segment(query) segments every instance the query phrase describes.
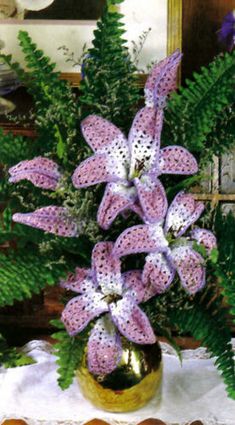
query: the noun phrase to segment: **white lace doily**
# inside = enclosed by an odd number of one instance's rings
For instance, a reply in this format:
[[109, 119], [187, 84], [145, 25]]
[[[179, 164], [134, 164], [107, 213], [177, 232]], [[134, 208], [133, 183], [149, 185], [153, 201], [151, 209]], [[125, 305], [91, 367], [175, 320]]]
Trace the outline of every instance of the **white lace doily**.
[[235, 402], [229, 399], [226, 394], [223, 382], [204, 348], [183, 351], [183, 364], [181, 365], [173, 349], [167, 344], [162, 344], [163, 352], [164, 371], [162, 401], [160, 407], [156, 407], [156, 400], [154, 399], [145, 407], [136, 412], [121, 414], [112, 414], [104, 412], [94, 407], [81, 395], [76, 379], [68, 390], [62, 391], [57, 384], [57, 376], [55, 358], [52, 353], [51, 345], [42, 341], [32, 341], [23, 348], [38, 362], [32, 365], [10, 369], [0, 368], [0, 425], [7, 419], [23, 419], [30, 425], [81, 425], [93, 419], [101, 419], [113, 425], [135, 425], [144, 420], [150, 418], [160, 419], [170, 425], [187, 425], [196, 420], [201, 420], [204, 425], [235, 425]]

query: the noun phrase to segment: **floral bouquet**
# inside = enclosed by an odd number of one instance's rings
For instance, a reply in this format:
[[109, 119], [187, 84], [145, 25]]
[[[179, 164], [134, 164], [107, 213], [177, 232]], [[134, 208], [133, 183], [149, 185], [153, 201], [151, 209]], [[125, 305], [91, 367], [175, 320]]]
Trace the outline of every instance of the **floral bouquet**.
[[[194, 248], [194, 244], [203, 245], [208, 256], [216, 246], [216, 239], [212, 232], [196, 227], [187, 231], [202, 214], [204, 207], [203, 202], [197, 202], [192, 195], [183, 191], [178, 193], [169, 207], [165, 190], [159, 178], [163, 174], [174, 174], [191, 175], [198, 171], [197, 161], [188, 150], [180, 146], [171, 146], [161, 149], [161, 134], [165, 107], [167, 98], [176, 87], [177, 69], [182, 56], [178, 51], [154, 66], [145, 85], [145, 105], [135, 116], [128, 138], [113, 124], [97, 115], [90, 115], [81, 123], [82, 133], [95, 154], [79, 164], [72, 176], [73, 185], [78, 189], [101, 183], [108, 183], [97, 214], [97, 222], [107, 231], [118, 214], [127, 214], [131, 211], [139, 215], [144, 224], [140, 224], [127, 229], [117, 238], [116, 242], [98, 242], [92, 252], [91, 269], [76, 268], [76, 272], [61, 282], [61, 286], [80, 294], [70, 300], [62, 314], [62, 320], [71, 337], [79, 334], [90, 322], [96, 320], [88, 341], [88, 362], [90, 371], [95, 374], [106, 374], [112, 372], [120, 360], [122, 353], [120, 334], [136, 344], [152, 344], [157, 340], [147, 316], [138, 305], [168, 290], [174, 279], [177, 272], [184, 289], [191, 295], [204, 288], [206, 280], [206, 259]], [[78, 225], [67, 209], [59, 206], [47, 206], [30, 213], [16, 213], [12, 216], [14, 221], [65, 237], [77, 237]], [[41, 189], [54, 190], [60, 185], [63, 173], [55, 162], [46, 158], [38, 157], [31, 160], [25, 160], [9, 169], [11, 184], [26, 179]], [[130, 270], [122, 274], [120, 257], [139, 253], [147, 253], [143, 269]]]
[[[120, 16], [112, 6], [120, 0], [110, 0], [96, 31], [93, 46], [85, 56], [79, 99], [75, 98], [69, 86], [61, 80], [50, 62], [23, 31], [19, 36], [21, 46], [32, 71], [28, 74], [8, 56], [2, 56], [28, 88], [34, 99], [36, 107], [35, 120], [37, 136], [33, 143], [18, 136], [1, 135], [0, 151], [5, 167], [6, 180], [2, 184], [2, 192], [13, 210], [12, 218], [8, 208], [4, 211], [1, 241], [14, 240], [19, 248], [17, 253], [0, 254], [0, 258], [8, 273], [3, 273], [3, 305], [44, 288], [45, 284], [61, 284], [65, 304], [60, 321], [53, 322], [60, 330], [55, 334], [61, 387], [66, 389], [85, 360], [91, 375], [101, 381], [116, 372], [120, 367], [127, 342], [137, 347], [154, 347], [159, 335], [163, 336], [180, 352], [173, 335], [179, 330], [191, 334], [205, 345], [213, 356], [217, 357], [216, 363], [223, 376], [229, 395], [235, 398], [233, 353], [222, 293], [226, 295], [232, 312], [234, 303], [234, 266], [227, 260], [234, 247], [232, 217], [227, 228], [220, 216], [205, 210], [204, 204], [190, 191], [190, 187], [202, 178], [202, 169], [214, 154], [221, 154], [232, 145], [233, 138], [225, 124], [230, 113], [233, 100], [230, 78], [234, 71], [234, 53], [218, 58], [177, 93], [177, 74], [182, 55], [178, 50], [152, 67], [144, 88], [144, 105], [136, 114], [140, 100], [134, 67], [121, 37], [123, 33]], [[219, 235], [218, 243], [209, 226], [216, 228]], [[222, 244], [224, 228], [228, 245]], [[225, 141], [223, 147], [218, 136]], [[11, 228], [11, 217], [15, 223]], [[78, 294], [74, 298], [70, 291]], [[9, 146], [14, 146], [14, 153]]]

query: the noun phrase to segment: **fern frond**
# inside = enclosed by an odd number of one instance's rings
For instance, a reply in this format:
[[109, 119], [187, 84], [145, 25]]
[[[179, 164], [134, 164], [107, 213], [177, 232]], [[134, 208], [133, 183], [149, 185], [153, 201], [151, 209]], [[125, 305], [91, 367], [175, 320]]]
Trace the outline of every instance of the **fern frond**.
[[21, 301], [32, 296], [33, 294], [37, 294], [48, 285], [53, 285], [57, 284], [59, 279], [65, 274], [64, 266], [55, 265], [57, 266], [53, 269], [48, 265], [47, 260], [39, 256], [39, 255], [35, 248], [34, 253], [30, 252], [30, 248], [20, 254], [17, 252], [9, 252], [7, 255], [0, 251], [0, 307], [11, 305], [16, 301]]
[[0, 366], [4, 366], [6, 368], [11, 368], [33, 364], [36, 362], [31, 358], [32, 357], [26, 355], [25, 353], [18, 349], [14, 347], [9, 347], [4, 337], [0, 334]]
[[217, 266], [215, 270], [215, 274], [218, 279], [218, 283], [222, 290], [222, 292], [229, 307], [233, 322], [235, 324], [235, 218], [231, 212], [226, 216], [224, 216], [219, 208], [216, 213], [214, 227], [217, 237], [219, 252], [219, 256]]
[[31, 146], [33, 142], [31, 140], [18, 135], [14, 135], [10, 132], [5, 134], [0, 127], [0, 156], [1, 164], [5, 164], [9, 166], [9, 167], [16, 164], [18, 162], [25, 159], [32, 159], [32, 146]]
[[187, 87], [181, 87], [178, 93], [173, 95], [168, 104], [166, 115], [166, 130], [165, 135], [166, 141], [183, 145], [188, 148], [191, 152], [201, 154], [203, 157], [207, 137], [213, 129], [223, 110], [234, 102], [234, 84], [232, 83], [235, 71], [235, 52], [230, 54], [226, 53], [217, 57], [210, 63], [208, 67], [203, 67], [200, 73], [194, 73], [194, 80], [186, 80]]
[[19, 78], [24, 84], [33, 98], [35, 109], [35, 125], [38, 133], [38, 137], [36, 143], [37, 147], [41, 149], [41, 153], [45, 153], [52, 152], [53, 155], [57, 155], [60, 160], [66, 160], [66, 156], [69, 150], [68, 146], [72, 143], [77, 134], [78, 113], [78, 109], [76, 101], [68, 82], [61, 79], [59, 72], [55, 72], [55, 64], [50, 62], [50, 58], [44, 55], [43, 51], [38, 49], [35, 43], [34, 44], [26, 31], [20, 31], [18, 36], [20, 45], [25, 57], [26, 64], [29, 71], [25, 72], [18, 63], [13, 61], [11, 55], [1, 55], [2, 59], [15, 71]]
[[212, 357], [216, 356], [215, 365], [220, 372], [225, 383], [228, 395], [235, 400], [235, 371], [234, 354], [231, 342], [231, 333], [228, 325], [227, 324], [227, 312], [222, 306], [222, 296], [215, 297], [215, 292], [209, 289], [201, 295], [199, 295], [180, 308], [169, 310], [169, 316], [172, 326], [176, 327], [183, 333], [190, 333], [193, 337], [201, 342], [201, 344], [207, 348]]
[[104, 117], [125, 130], [129, 129], [129, 127], [136, 109], [137, 102], [140, 98], [137, 82], [137, 78], [135, 73], [136, 69], [131, 60], [126, 46], [126, 42], [123, 38], [124, 31], [123, 28], [124, 24], [120, 21], [123, 17], [117, 10], [116, 4], [120, 3], [124, 0], [108, 0], [101, 18], [97, 24], [97, 28], [94, 32], [94, 39], [83, 64], [83, 69], [84, 77], [81, 82], [80, 87], [81, 95], [78, 101], [82, 102], [82, 115], [84, 116], [90, 113], [95, 113]]
[[55, 354], [58, 358], [57, 363], [59, 367], [57, 371], [59, 375], [58, 383], [62, 390], [67, 389], [72, 383], [74, 376], [75, 378], [76, 371], [79, 367], [81, 365], [84, 353], [87, 343], [89, 331], [90, 331], [89, 326], [81, 333], [76, 337], [70, 337], [64, 328], [63, 324], [58, 320], [52, 320], [51, 324], [60, 330], [52, 335], [52, 336], [57, 342], [54, 347], [55, 347]]

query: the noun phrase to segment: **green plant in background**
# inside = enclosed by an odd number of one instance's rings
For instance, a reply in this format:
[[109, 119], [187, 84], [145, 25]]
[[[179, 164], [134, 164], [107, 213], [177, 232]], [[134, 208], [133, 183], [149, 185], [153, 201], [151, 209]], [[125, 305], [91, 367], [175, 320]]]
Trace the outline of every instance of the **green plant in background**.
[[167, 108], [166, 115], [165, 135], [163, 135], [163, 140], [166, 140], [167, 144], [172, 143], [172, 144], [179, 143], [189, 149], [192, 153], [197, 155], [202, 165], [209, 162], [213, 154], [221, 154], [233, 144], [230, 138], [226, 143], [217, 144], [210, 136], [214, 136], [218, 128], [217, 126], [223, 122], [229, 121], [231, 116], [235, 117], [232, 107], [234, 103], [233, 81], [235, 70], [235, 51], [230, 54], [226, 53], [217, 57], [207, 68], [203, 67], [200, 73], [194, 73], [193, 80], [186, 80], [186, 87], [181, 87], [178, 93], [173, 94]]
[[83, 111], [82, 116], [92, 113], [98, 114], [111, 121], [124, 130], [128, 130], [134, 114], [138, 102], [140, 98], [136, 75], [134, 73], [136, 69], [131, 60], [125, 41], [122, 37], [125, 32], [121, 20], [123, 16], [117, 11], [116, 5], [124, 0], [107, 0], [103, 15], [97, 24], [97, 28], [94, 32], [95, 37], [84, 61], [83, 68], [84, 79], [83, 77], [80, 87], [81, 95], [79, 100], [83, 106]]
[[[84, 76], [80, 86], [81, 94], [77, 100], [69, 85], [61, 80], [55, 68], [31, 40], [27, 33], [21, 31], [18, 38], [29, 69], [27, 73], [9, 56], [0, 55], [18, 75], [32, 96], [35, 104], [34, 118], [37, 135], [34, 140], [0, 132], [0, 157], [3, 164], [3, 174], [1, 184], [1, 201], [6, 206], [0, 230], [0, 244], [7, 244], [0, 256], [0, 267], [2, 272], [0, 276], [0, 306], [10, 305], [16, 300], [22, 300], [43, 289], [46, 284], [55, 285], [68, 269], [73, 270], [75, 265], [88, 266], [92, 244], [102, 238], [114, 240], [123, 229], [122, 219], [117, 220], [113, 229], [108, 235], [101, 232], [96, 223], [96, 211], [100, 201], [102, 191], [99, 187], [95, 190], [85, 189], [76, 192], [69, 181], [71, 173], [81, 160], [85, 159], [90, 153], [80, 132], [80, 120], [92, 112], [110, 120], [127, 132], [137, 108], [137, 103], [141, 99], [135, 74], [136, 69], [132, 62], [122, 37], [124, 32], [120, 16], [115, 7], [122, 0], [108, 0], [102, 18], [98, 23], [93, 44], [84, 60], [83, 69]], [[216, 278], [230, 307], [230, 311], [234, 316], [234, 264], [235, 238], [230, 228], [235, 225], [233, 216], [217, 215], [214, 223], [219, 243], [219, 259], [210, 262], [211, 280], [206, 291], [194, 297], [189, 297], [175, 285], [171, 291], [148, 302], [142, 306], [150, 318], [156, 333], [167, 337], [170, 343], [178, 349], [173, 339], [175, 328], [192, 335], [207, 347], [212, 356], [217, 356], [217, 365], [224, 377], [230, 396], [235, 398], [233, 353], [230, 342], [231, 338], [221, 297], [215, 284]], [[235, 55], [231, 53], [217, 58], [199, 73], [173, 96], [167, 105], [162, 143], [184, 145], [200, 159], [200, 172], [214, 154], [219, 154], [231, 148], [233, 141], [234, 122], [232, 77], [235, 69]], [[81, 223], [80, 238], [64, 239], [16, 224], [12, 226], [11, 211], [19, 208], [24, 211], [52, 203], [70, 209]], [[7, 168], [22, 160], [41, 155], [56, 160], [64, 171], [63, 183], [53, 194], [46, 191], [41, 192], [27, 183], [19, 183], [16, 187], [8, 184]], [[70, 385], [76, 369], [80, 364], [87, 341], [89, 330], [77, 338], [70, 338], [59, 321], [53, 323], [59, 330], [54, 336], [57, 340], [56, 349], [58, 359], [61, 388], [65, 389]], [[168, 177], [167, 183], [171, 197], [179, 187], [189, 189], [195, 182], [195, 177], [184, 180]], [[0, 362], [9, 366], [16, 351], [0, 344]], [[135, 223], [136, 219], [130, 218], [130, 225]], [[222, 238], [226, 231], [227, 238]]]

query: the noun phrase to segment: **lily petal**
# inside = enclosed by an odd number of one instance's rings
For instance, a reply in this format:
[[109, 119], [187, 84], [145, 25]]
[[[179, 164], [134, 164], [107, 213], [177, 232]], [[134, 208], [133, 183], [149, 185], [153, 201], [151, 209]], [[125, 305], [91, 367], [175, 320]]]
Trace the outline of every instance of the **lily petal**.
[[97, 321], [90, 335], [88, 343], [88, 367], [91, 373], [95, 375], [105, 375], [111, 373], [117, 366], [121, 359], [122, 355], [122, 349], [120, 337], [116, 331], [115, 327], [110, 320], [107, 315], [106, 315]]
[[186, 192], [182, 191], [177, 194], [169, 208], [166, 219], [165, 228], [165, 233], [172, 232], [175, 237], [180, 237], [201, 215], [204, 209], [204, 204], [201, 202], [195, 200], [192, 194], [184, 193]]
[[190, 234], [192, 239], [196, 240], [198, 243], [204, 245], [204, 246], [206, 249], [209, 256], [212, 250], [213, 249], [217, 248], [217, 241], [215, 235], [210, 231], [203, 229], [200, 228], [196, 228], [192, 230]]
[[100, 242], [95, 245], [92, 254], [92, 269], [95, 276], [98, 284], [102, 289], [103, 294], [107, 295], [112, 294], [122, 294], [121, 266], [121, 262], [117, 257], [113, 255], [113, 242]]
[[91, 186], [99, 183], [108, 182], [113, 182], [123, 180], [125, 180], [126, 176], [126, 172], [121, 163], [118, 163], [116, 159], [112, 158], [105, 154], [95, 154], [89, 158], [84, 161], [76, 168], [72, 177], [72, 181], [75, 188], [83, 188]]
[[103, 313], [108, 311], [108, 305], [104, 298], [103, 293], [91, 292], [76, 297], [71, 299], [66, 306], [62, 313], [61, 319], [64, 324], [69, 335], [73, 336], [82, 331], [88, 324], [92, 320], [96, 317]]
[[10, 179], [9, 177], [9, 182], [14, 183], [18, 182], [22, 180], [27, 180], [31, 182], [36, 186], [44, 189], [55, 190], [61, 176], [58, 165], [53, 161], [47, 158], [41, 157], [37, 157], [31, 160], [26, 160], [22, 161], [9, 169]]
[[122, 275], [123, 277], [123, 281], [124, 289], [126, 289], [126, 295], [131, 295], [131, 296], [135, 301], [138, 304], [142, 302], [144, 298], [145, 292], [145, 288], [142, 279], [142, 270], [134, 270], [126, 272]]
[[198, 165], [196, 160], [192, 154], [186, 149], [180, 146], [169, 146], [160, 150], [159, 159], [159, 165], [161, 173], [172, 174], [177, 174], [188, 175], [192, 174], [197, 173], [198, 169]]
[[120, 257], [131, 254], [136, 253], [148, 252], [162, 251], [167, 248], [168, 244], [164, 236], [163, 230], [161, 225], [155, 224], [157, 225], [140, 225], [134, 226], [125, 230], [118, 238], [115, 242], [113, 252], [115, 256]]
[[176, 89], [177, 75], [177, 69], [181, 60], [182, 55], [178, 49], [172, 54], [161, 61], [155, 64], [146, 82], [145, 87], [145, 101], [147, 106], [152, 107], [160, 107], [165, 106], [165, 98], [171, 91]]
[[199, 253], [195, 251], [189, 246], [180, 246], [180, 247], [173, 249], [171, 255], [171, 260], [177, 271], [179, 275], [182, 285], [187, 292], [194, 294], [203, 288], [205, 284], [205, 263], [203, 257]]
[[[137, 176], [146, 172], [150, 171], [153, 166], [157, 163], [158, 154], [160, 145], [157, 136], [155, 139], [156, 121], [156, 112], [154, 108], [145, 107], [140, 110], [136, 115], [131, 128], [128, 139], [130, 146], [131, 154], [130, 173], [129, 177], [132, 179]], [[158, 121], [158, 131], [162, 132]]]
[[63, 288], [76, 292], [80, 294], [90, 291], [95, 291], [97, 286], [94, 281], [92, 277], [92, 272], [90, 269], [86, 269], [77, 267], [75, 271], [75, 274], [71, 273], [68, 274], [66, 280], [61, 280], [59, 285]]
[[132, 298], [127, 296], [121, 300], [115, 303], [111, 303], [109, 307], [113, 321], [122, 335], [123, 335], [129, 340], [135, 343], [140, 344], [152, 344], [156, 342], [156, 338], [154, 334], [153, 330], [150, 324], [149, 320], [144, 312], [140, 309]]
[[146, 301], [154, 296], [165, 292], [171, 284], [174, 278], [175, 274], [175, 270], [167, 260], [165, 256], [161, 253], [151, 253], [146, 257], [146, 261], [143, 272], [143, 282], [145, 286], [145, 294], [144, 301]]
[[165, 217], [167, 210], [168, 205], [166, 196], [164, 188], [160, 181], [151, 177], [146, 175], [140, 179], [136, 178], [134, 181], [137, 191], [140, 203], [143, 210], [146, 220], [151, 223], [155, 223], [161, 221]]
[[[105, 151], [105, 153], [113, 154], [111, 147], [118, 151], [121, 149], [124, 151], [123, 154], [125, 153], [127, 159], [129, 159], [129, 150], [128, 143], [124, 134], [113, 124], [109, 121], [97, 115], [90, 115], [82, 121], [81, 126], [82, 132], [85, 139], [94, 152], [99, 153]], [[116, 150], [114, 154], [117, 154]]]
[[38, 209], [33, 212], [29, 213], [17, 213], [13, 215], [13, 221], [43, 230], [46, 232], [55, 234], [59, 236], [68, 237], [74, 237], [78, 236], [78, 231], [76, 222], [73, 219], [66, 208], [54, 206], [49, 206]]
[[120, 183], [109, 183], [106, 188], [103, 198], [98, 211], [97, 220], [101, 228], [107, 230], [118, 215], [120, 213], [125, 210], [129, 208], [133, 205], [135, 201], [137, 196], [136, 189]]

